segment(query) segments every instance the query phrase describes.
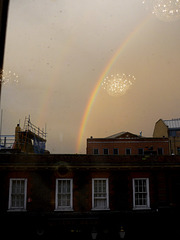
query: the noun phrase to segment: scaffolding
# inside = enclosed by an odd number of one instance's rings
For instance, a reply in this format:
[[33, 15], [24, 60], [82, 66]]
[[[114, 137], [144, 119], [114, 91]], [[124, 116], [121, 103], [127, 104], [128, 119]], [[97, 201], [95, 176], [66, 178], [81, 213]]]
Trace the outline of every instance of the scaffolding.
[[21, 150], [22, 152], [31, 153], [43, 154], [45, 152], [46, 144], [46, 138], [47, 134], [46, 131], [42, 130], [38, 127], [31, 123], [30, 119], [30, 115], [29, 117], [25, 117], [24, 126], [22, 130], [18, 124], [15, 131], [15, 143], [13, 148], [15, 148]]

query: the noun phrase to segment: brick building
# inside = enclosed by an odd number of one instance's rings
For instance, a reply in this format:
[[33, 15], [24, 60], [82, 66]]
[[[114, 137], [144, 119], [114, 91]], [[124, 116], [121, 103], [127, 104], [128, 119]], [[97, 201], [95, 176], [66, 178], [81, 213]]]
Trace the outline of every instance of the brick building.
[[170, 154], [173, 154], [180, 155], [180, 120], [179, 118], [177, 119], [165, 120], [159, 119], [155, 124], [153, 135], [153, 137], [157, 138], [162, 137], [168, 137], [169, 141], [169, 148]]
[[37, 155], [19, 154], [16, 153], [12, 154], [0, 154], [0, 186], [1, 190], [0, 205], [0, 214], [3, 221], [1, 224], [2, 233], [4, 234], [26, 238], [58, 238], [74, 239], [76, 236], [79, 239], [119, 239], [125, 231], [125, 239], [134, 239], [136, 236], [139, 239], [151, 239], [154, 237], [179, 237], [180, 235], [178, 222], [175, 217], [179, 216], [180, 204], [180, 156], [147, 156], [145, 159], [143, 156], [83, 155]]
[[167, 137], [151, 138], [153, 137], [143, 137], [140, 135], [136, 135], [129, 132], [121, 132], [114, 135], [104, 138], [92, 138], [92, 137], [87, 139], [87, 154], [113, 155], [164, 155], [168, 155], [169, 153], [169, 142]]

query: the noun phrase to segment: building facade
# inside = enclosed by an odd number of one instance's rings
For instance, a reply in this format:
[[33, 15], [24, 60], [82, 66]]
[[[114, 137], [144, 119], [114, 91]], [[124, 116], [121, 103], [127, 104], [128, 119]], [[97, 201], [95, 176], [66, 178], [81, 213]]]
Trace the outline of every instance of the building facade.
[[178, 118], [179, 119], [165, 120], [159, 119], [155, 124], [153, 135], [154, 138], [166, 137], [167, 138], [168, 136], [169, 142], [169, 150], [170, 154], [180, 155], [180, 119]]
[[3, 221], [1, 225], [3, 233], [24, 238], [63, 238], [72, 239], [77, 236], [80, 239], [118, 239], [123, 236], [121, 232], [125, 233], [125, 239], [134, 239], [135, 236], [141, 239], [151, 239], [155, 236], [164, 237], [180, 236], [178, 225], [176, 218], [179, 214], [180, 204], [180, 156], [149, 156], [145, 158], [143, 156], [81, 155], [52, 155], [0, 154], [0, 185], [1, 189], [0, 208], [0, 214]]
[[150, 137], [143, 137], [140, 135], [136, 135], [129, 132], [123, 132], [104, 138], [92, 138], [92, 137], [87, 139], [87, 154], [98, 155], [168, 155], [169, 153], [169, 142], [167, 137], [152, 138]]

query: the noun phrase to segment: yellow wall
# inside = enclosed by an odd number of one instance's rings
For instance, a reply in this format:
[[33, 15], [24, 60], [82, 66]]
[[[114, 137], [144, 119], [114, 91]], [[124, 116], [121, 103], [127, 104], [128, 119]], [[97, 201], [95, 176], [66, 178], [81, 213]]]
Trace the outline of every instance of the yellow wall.
[[164, 123], [162, 119], [159, 119], [156, 123], [154, 128], [153, 137], [168, 137], [168, 128]]

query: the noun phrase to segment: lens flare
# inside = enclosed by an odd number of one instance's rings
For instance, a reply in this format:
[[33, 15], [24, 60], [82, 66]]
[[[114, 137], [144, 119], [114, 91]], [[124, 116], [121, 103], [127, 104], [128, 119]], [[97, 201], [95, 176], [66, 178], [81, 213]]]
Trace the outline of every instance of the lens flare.
[[107, 76], [103, 81], [102, 84], [102, 88], [107, 91], [107, 93], [111, 96], [119, 96], [125, 94], [129, 88], [133, 85], [134, 81], [136, 80], [135, 77], [131, 75], [127, 75], [123, 73], [124, 74], [119, 74]]
[[19, 77], [16, 73], [9, 70], [9, 71], [2, 70], [1, 72], [0, 70], [0, 80], [1, 84], [7, 85], [9, 83], [13, 83], [11, 82], [18, 83], [19, 81]]
[[143, 0], [142, 3], [146, 9], [149, 9], [152, 13], [153, 14], [160, 20], [166, 22], [171, 22], [176, 21], [180, 19], [180, 0]]
[[163, 21], [168, 22], [176, 21], [180, 19], [180, 0], [157, 0], [153, 2], [153, 14], [155, 14], [159, 19]]

